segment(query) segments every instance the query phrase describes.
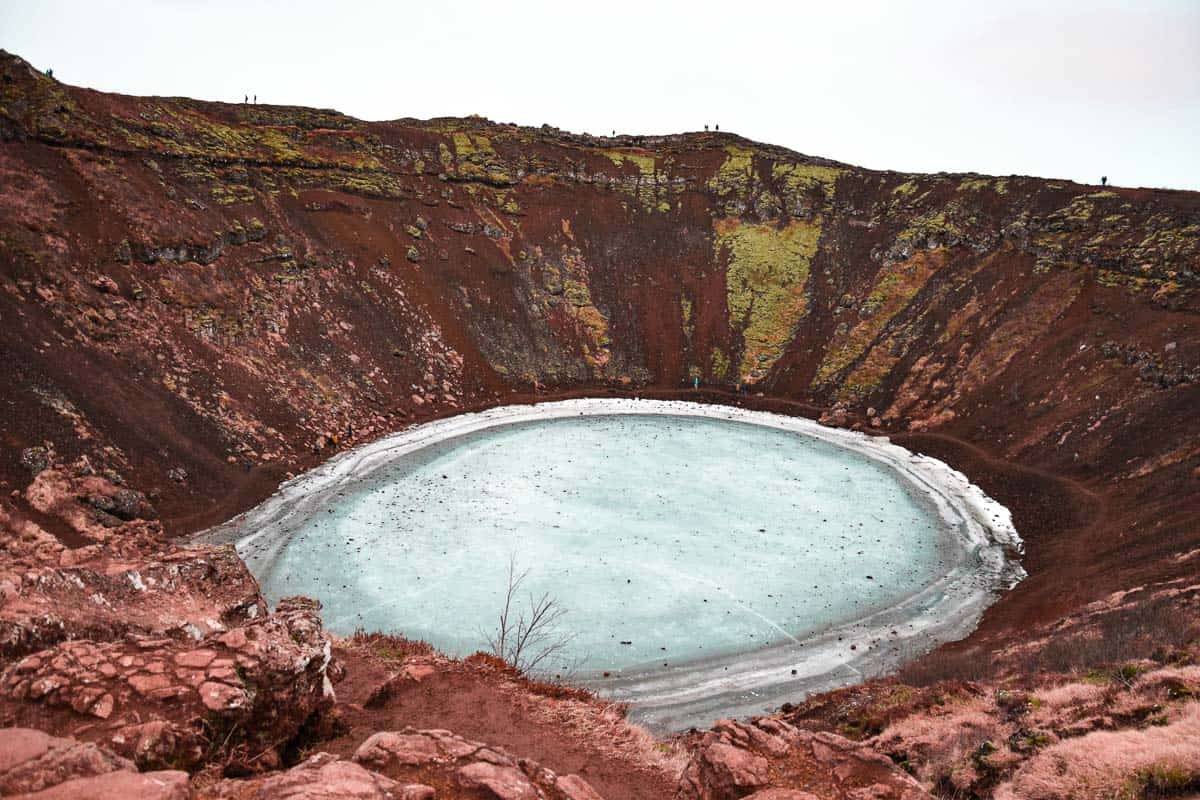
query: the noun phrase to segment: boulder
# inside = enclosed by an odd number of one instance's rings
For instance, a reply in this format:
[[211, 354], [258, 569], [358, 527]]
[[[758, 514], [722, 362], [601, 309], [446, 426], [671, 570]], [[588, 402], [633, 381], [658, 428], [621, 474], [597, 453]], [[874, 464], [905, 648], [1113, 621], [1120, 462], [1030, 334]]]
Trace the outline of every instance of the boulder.
[[557, 786], [564, 796], [564, 800], [604, 800], [584, 779], [571, 773], [558, 779]]
[[798, 729], [780, 719], [760, 718], [749, 722], [720, 721], [700, 738], [681, 777], [676, 800], [740, 800], [749, 796], [761, 800], [812, 800], [813, 796], [832, 800], [929, 800], [929, 796], [911, 776], [903, 772], [888, 759], [865, 746], [828, 733], [815, 733]]
[[67, 641], [19, 660], [0, 671], [0, 695], [10, 700], [72, 710], [83, 717], [106, 719], [107, 744], [145, 770], [167, 765], [196, 767], [213, 754], [208, 746], [212, 730], [221, 731], [227, 759], [253, 755], [261, 763], [270, 763], [269, 753], [278, 754], [310, 720], [332, 707], [331, 644], [321, 627], [318, 604], [303, 597], [281, 600], [277, 612], [231, 630], [209, 634], [203, 641], [129, 635], [115, 642]]
[[53, 736], [37, 730], [24, 728], [0, 728], [0, 796], [40, 791], [69, 779], [99, 775], [114, 771], [136, 769], [132, 762], [96, 745]]
[[401, 731], [376, 733], [363, 742], [354, 755], [355, 761], [399, 781], [423, 779], [454, 796], [463, 789], [501, 800], [602, 800], [599, 794], [578, 775], [560, 777], [532, 761], [516, 758], [501, 748], [468, 740], [444, 730], [416, 730], [408, 728]]
[[166, 770], [141, 773], [124, 771], [72, 780], [35, 793], [16, 796], [21, 800], [122, 800], [187, 800], [189, 775], [185, 772], [176, 770]]
[[540, 800], [540, 793], [526, 775], [514, 767], [494, 764], [481, 761], [476, 761], [461, 767], [458, 771], [459, 782], [465, 788], [482, 788], [487, 790], [498, 800]]
[[295, 800], [435, 800], [435, 790], [428, 785], [417, 783], [401, 783], [369, 770], [354, 762], [342, 760], [327, 753], [317, 753], [298, 765], [284, 772], [247, 780], [226, 780], [206, 789], [199, 790], [194, 796], [196, 800]]
[[75, 739], [51, 736], [41, 731], [21, 728], [0, 729], [0, 795], [43, 800], [76, 800], [80, 798], [91, 800], [183, 800], [188, 796], [188, 773], [174, 770], [139, 774], [133, 762], [93, 743], [80, 742]]

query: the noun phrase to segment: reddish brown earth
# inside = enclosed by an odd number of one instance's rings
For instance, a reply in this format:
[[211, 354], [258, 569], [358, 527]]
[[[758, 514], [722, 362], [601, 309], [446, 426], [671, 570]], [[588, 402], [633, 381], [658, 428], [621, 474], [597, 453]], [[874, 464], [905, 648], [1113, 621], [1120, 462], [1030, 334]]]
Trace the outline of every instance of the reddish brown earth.
[[[6, 560], [0, 573], [1, 667], [84, 640], [105, 653], [166, 637], [163, 653], [200, 648], [247, 625], [284, 648], [289, 616], [244, 617], [262, 598], [234, 556], [166, 544], [257, 504], [284, 479], [339, 451], [419, 421], [493, 405], [568, 396], [626, 394], [742, 404], [875, 431], [959, 468], [1014, 512], [1030, 577], [992, 607], [973, 637], [924, 662], [937, 677], [1017, 681], [1033, 668], [1025, 643], [1042, 652], [1090, 631], [1110, 608], [1167, 604], [1187, 632], [1200, 555], [1200, 193], [1090, 186], [1017, 176], [919, 175], [864, 170], [719, 133], [601, 138], [466, 119], [359, 121], [331, 111], [110, 95], [63, 85], [0, 53], [0, 524]], [[346, 761], [373, 731], [446, 727], [562, 774], [586, 774], [607, 797], [653, 796], [685, 775], [744, 797], [706, 757], [746, 731], [625, 750], [596, 744], [609, 734], [534, 715], [521, 682], [451, 661], [376, 709], [357, 700], [381, 668], [358, 646], [340, 650], [351, 675], [336, 703], [350, 727], [325, 747]], [[171, 759], [122, 752], [143, 768], [221, 769], [230, 777], [287, 765], [332, 731], [319, 686], [307, 686], [300, 713], [275, 718], [254, 736], [212, 727], [215, 719], [256, 719], [266, 706], [208, 709], [191, 673], [173, 676], [184, 683], [175, 705], [108, 687], [123, 726], [147, 716], [178, 728], [152, 742]], [[110, 744], [117, 728], [84, 721], [97, 701], [88, 683], [5, 699], [3, 720]], [[771, 780], [827, 794], [857, 790], [822, 773], [814, 741], [789, 730], [763, 741]], [[135, 590], [126, 575], [151, 567], [192, 594]], [[1110, 663], [1154, 655], [1145, 635], [1095, 657]], [[1011, 763], [961, 785], [986, 797], [1017, 767]], [[268, 658], [219, 645], [254, 661], [242, 669], [281, 680]], [[214, 586], [212, 626], [188, 618]], [[959, 787], [908, 765], [927, 788]], [[358, 766], [309, 765], [327, 778]], [[1170, 712], [1161, 727], [1186, 724], [1185, 714]], [[64, 660], [54, 675], [85, 678]], [[1089, 667], [1059, 660], [1056, 675]], [[651, 766], [656, 777], [619, 782]]]

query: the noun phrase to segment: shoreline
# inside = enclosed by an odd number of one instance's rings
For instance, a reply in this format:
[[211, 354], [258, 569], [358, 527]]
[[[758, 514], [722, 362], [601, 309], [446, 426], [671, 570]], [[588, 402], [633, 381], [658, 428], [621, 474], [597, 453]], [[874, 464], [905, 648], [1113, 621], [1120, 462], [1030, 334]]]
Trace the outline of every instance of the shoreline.
[[822, 440], [884, 465], [904, 480], [915, 496], [925, 500], [957, 538], [959, 557], [945, 574], [899, 601], [865, 616], [806, 636], [798, 642], [785, 640], [760, 648], [662, 668], [624, 670], [608, 677], [584, 675], [572, 682], [596, 690], [602, 697], [631, 704], [630, 718], [658, 734], [705, 726], [722, 717], [741, 717], [770, 712], [780, 703], [881, 675], [943, 643], [964, 638], [975, 629], [986, 607], [1027, 575], [1016, 560], [1023, 548], [1008, 510], [944, 462], [910, 452], [883, 437], [823, 426], [813, 420], [730, 406], [667, 400], [580, 398], [543, 403], [497, 407], [420, 424], [343, 453], [286, 482], [263, 503], [191, 538], [208, 543], [234, 542], [247, 564], [269, 564], [287, 543], [286, 527], [349, 483], [357, 483], [402, 456], [440, 442], [493, 427], [583, 415], [666, 415], [699, 417], [766, 426]]

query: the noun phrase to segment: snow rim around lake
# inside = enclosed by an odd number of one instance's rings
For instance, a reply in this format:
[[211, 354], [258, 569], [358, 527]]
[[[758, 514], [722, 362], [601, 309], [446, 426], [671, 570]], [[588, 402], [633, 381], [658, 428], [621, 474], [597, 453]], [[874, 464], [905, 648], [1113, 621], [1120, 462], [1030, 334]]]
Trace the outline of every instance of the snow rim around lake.
[[234, 543], [252, 570], [272, 562], [288, 543], [291, 521], [303, 518], [343, 488], [359, 482], [406, 455], [438, 443], [490, 428], [588, 415], [664, 415], [705, 418], [765, 426], [810, 437], [841, 447], [892, 469], [953, 533], [953, 551], [945, 574], [885, 608], [825, 630], [751, 650], [664, 667], [574, 676], [573, 682], [595, 689], [602, 697], [630, 704], [630, 717], [658, 734], [706, 726], [718, 719], [768, 713], [784, 702], [798, 702], [811, 693], [834, 689], [888, 673], [941, 644], [964, 638], [974, 630], [987, 607], [1027, 575], [1018, 562], [1024, 547], [1009, 510], [948, 464], [892, 444], [887, 437], [825, 426], [810, 419], [722, 405], [646, 399], [581, 398], [526, 405], [503, 406], [422, 423], [342, 453], [283, 484], [264, 503], [195, 536], [194, 542]]

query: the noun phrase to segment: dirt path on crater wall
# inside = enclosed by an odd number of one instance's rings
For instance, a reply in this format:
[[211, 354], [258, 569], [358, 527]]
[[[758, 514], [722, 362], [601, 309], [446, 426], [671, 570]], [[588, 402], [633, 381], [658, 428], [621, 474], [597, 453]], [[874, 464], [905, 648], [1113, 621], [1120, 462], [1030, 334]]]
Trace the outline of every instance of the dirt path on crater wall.
[[439, 665], [431, 675], [401, 683], [385, 702], [369, 709], [362, 705], [399, 667], [358, 648], [338, 648], [335, 656], [347, 666], [347, 677], [336, 686], [338, 707], [350, 730], [334, 740], [315, 743], [312, 750], [330, 752], [349, 758], [372, 733], [405, 729], [444, 729], [469, 739], [504, 748], [518, 758], [530, 758], [560, 775], [578, 774], [604, 797], [637, 800], [658, 800], [675, 796], [677, 776], [637, 758], [639, 749], [655, 746], [647, 739], [638, 743], [638, 730], [622, 741], [633, 726], [619, 725], [615, 733], [611, 724], [588, 724], [589, 715], [599, 713], [594, 709], [581, 711], [579, 725], [564, 725], [530, 712], [530, 703], [539, 701], [504, 679], [456, 662]]
[[1077, 558], [1081, 542], [1094, 533], [1108, 506], [1107, 498], [1071, 479], [993, 457], [981, 448], [952, 436], [935, 433], [895, 433], [888, 438], [911, 451], [939, 459], [967, 475], [972, 482], [1008, 508], [1026, 549], [1021, 561], [1029, 576], [987, 608], [981, 622], [968, 639], [950, 646], [964, 646], [995, 634], [1010, 634], [1065, 614], [1091, 599], [1085, 578], [1090, 574], [1088, 560]]

